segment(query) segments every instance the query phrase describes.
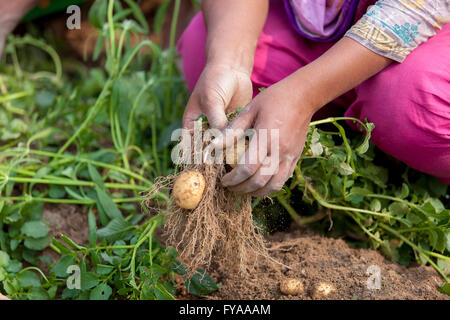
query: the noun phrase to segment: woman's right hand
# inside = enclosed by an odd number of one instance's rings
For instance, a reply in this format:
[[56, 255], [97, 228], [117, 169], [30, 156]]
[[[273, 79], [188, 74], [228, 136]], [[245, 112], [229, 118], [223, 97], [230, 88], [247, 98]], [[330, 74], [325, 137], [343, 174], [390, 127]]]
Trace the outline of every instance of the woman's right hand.
[[223, 129], [228, 123], [226, 114], [234, 111], [241, 106], [246, 106], [251, 100], [253, 91], [249, 71], [236, 69], [226, 64], [207, 64], [198, 80], [186, 107], [183, 117], [183, 128], [188, 129], [193, 129], [195, 122], [201, 114], [206, 116], [212, 128]]

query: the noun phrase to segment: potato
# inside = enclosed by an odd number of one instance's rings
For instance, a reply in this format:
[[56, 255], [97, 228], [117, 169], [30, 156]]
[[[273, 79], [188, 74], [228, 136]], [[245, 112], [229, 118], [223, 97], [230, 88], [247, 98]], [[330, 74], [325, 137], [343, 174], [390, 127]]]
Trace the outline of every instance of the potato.
[[0, 293], [0, 300], [11, 300], [9, 298], [5, 296]]
[[302, 282], [298, 279], [292, 278], [284, 280], [280, 284], [280, 290], [283, 294], [288, 295], [297, 295], [301, 294], [305, 291], [304, 290]]
[[175, 201], [178, 206], [184, 209], [195, 209], [199, 203], [201, 201], [206, 184], [204, 176], [200, 172], [196, 171], [183, 171], [177, 178], [174, 184], [173, 191], [173, 197]]
[[239, 141], [239, 143], [236, 141], [234, 145], [234, 148], [230, 148], [226, 150], [226, 163], [232, 167], [233, 169], [237, 166], [239, 158], [243, 155], [248, 148], [249, 144], [248, 140], [245, 140], [245, 142]]
[[333, 284], [326, 282], [320, 282], [316, 284], [313, 287], [311, 294], [312, 298], [317, 299], [325, 298], [326, 297], [332, 292], [335, 290]]

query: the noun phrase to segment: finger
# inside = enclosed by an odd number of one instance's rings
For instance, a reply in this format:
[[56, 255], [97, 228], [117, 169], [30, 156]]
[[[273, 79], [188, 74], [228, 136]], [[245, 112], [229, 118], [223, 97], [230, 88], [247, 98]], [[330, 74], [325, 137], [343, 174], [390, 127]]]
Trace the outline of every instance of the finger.
[[238, 193], [252, 193], [265, 187], [271, 179], [273, 175], [265, 174], [262, 169], [265, 165], [264, 163], [251, 177], [238, 185], [230, 187], [228, 188], [232, 191]]
[[291, 174], [291, 170], [292, 166], [291, 162], [287, 161], [283, 161], [279, 166], [277, 174], [271, 177], [271, 178], [267, 184], [261, 188], [251, 193], [252, 196], [259, 197], [265, 196], [275, 192], [281, 190], [285, 183], [289, 178]]
[[243, 182], [255, 174], [262, 165], [267, 156], [267, 148], [260, 149], [258, 135], [256, 134], [250, 139], [249, 147], [245, 153], [241, 157], [238, 162], [238, 166], [231, 171], [227, 174], [223, 176], [222, 180], [222, 184], [227, 187], [235, 186]]
[[209, 124], [211, 128], [222, 129], [226, 127], [228, 123], [228, 120], [226, 114], [225, 114], [223, 106], [216, 106], [206, 109], [208, 110], [212, 110], [206, 114]]
[[245, 107], [237, 117], [223, 130], [223, 134], [218, 137], [211, 142], [216, 148], [225, 147], [229, 146], [233, 144], [235, 140], [240, 140], [245, 133], [245, 131], [251, 127], [254, 121], [255, 113], [252, 109], [250, 104]]
[[294, 171], [297, 166], [298, 162], [300, 158], [300, 156], [298, 157], [292, 162], [289, 172], [289, 177], [291, 177], [294, 172]]
[[188, 102], [182, 120], [182, 128], [188, 130], [193, 131], [195, 126], [195, 123], [199, 116], [202, 115], [201, 111], [196, 102], [190, 101], [193, 99], [191, 98]]

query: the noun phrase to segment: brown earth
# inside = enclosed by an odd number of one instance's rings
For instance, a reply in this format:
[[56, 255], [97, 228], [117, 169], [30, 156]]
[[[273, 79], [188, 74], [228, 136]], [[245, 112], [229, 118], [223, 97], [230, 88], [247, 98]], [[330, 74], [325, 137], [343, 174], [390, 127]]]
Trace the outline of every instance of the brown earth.
[[[444, 281], [432, 267], [418, 266], [407, 268], [386, 259], [380, 252], [370, 249], [353, 249], [344, 240], [329, 238], [316, 233], [308, 228], [293, 226], [290, 232], [279, 232], [267, 237], [270, 255], [281, 264], [276, 264], [267, 260], [262, 261], [252, 274], [244, 276], [233, 271], [223, 272], [213, 268], [209, 273], [218, 282], [222, 284], [220, 290], [206, 298], [216, 299], [312, 299], [312, 292], [315, 285], [320, 282], [329, 282], [335, 289], [326, 297], [321, 297], [328, 299], [441, 299], [450, 300], [449, 296], [440, 293], [437, 289]], [[68, 205], [45, 205], [44, 210], [44, 218], [49, 222], [52, 236], [57, 236], [62, 233], [69, 237], [77, 243], [85, 245], [88, 241], [88, 228], [87, 215], [78, 206]], [[304, 292], [296, 296], [285, 296], [279, 290], [280, 282], [289, 278], [298, 278], [303, 284]], [[370, 276], [366, 271], [372, 265], [380, 267], [381, 283], [381, 289], [368, 289], [367, 282]], [[193, 299], [196, 298], [186, 293], [180, 285], [178, 299]], [[46, 249], [45, 254], [57, 259], [57, 255], [51, 249]]]
[[[78, 244], [84, 244], [88, 243], [89, 232], [88, 225], [88, 215], [84, 212], [82, 212], [81, 207], [73, 205], [63, 204], [44, 204], [43, 219], [48, 223], [50, 231], [48, 236], [52, 237], [59, 238], [60, 234], [63, 234], [71, 239]], [[49, 256], [54, 264], [57, 262], [60, 256], [50, 248], [46, 248], [42, 253], [43, 256]], [[48, 266], [44, 263], [40, 263], [39, 267], [45, 271], [47, 271]]]
[[[332, 299], [439, 299], [450, 300], [449, 296], [440, 293], [437, 289], [444, 281], [432, 267], [418, 266], [407, 268], [386, 259], [380, 252], [370, 249], [353, 249], [344, 240], [324, 237], [306, 228], [295, 227], [290, 233], [275, 233], [267, 238], [272, 257], [288, 267], [272, 263], [268, 261], [261, 263], [251, 275], [244, 277], [235, 273], [212, 273], [213, 277], [222, 284], [221, 289], [208, 298], [213, 299], [313, 299], [317, 298]], [[298, 278], [302, 283], [305, 291], [301, 294], [296, 296], [287, 296], [282, 294], [280, 290], [280, 282], [289, 278]], [[368, 289], [367, 282], [371, 275], [367, 270], [371, 265], [380, 267], [381, 289]], [[335, 288], [328, 296], [314, 297], [314, 287], [321, 282], [327, 282]]]

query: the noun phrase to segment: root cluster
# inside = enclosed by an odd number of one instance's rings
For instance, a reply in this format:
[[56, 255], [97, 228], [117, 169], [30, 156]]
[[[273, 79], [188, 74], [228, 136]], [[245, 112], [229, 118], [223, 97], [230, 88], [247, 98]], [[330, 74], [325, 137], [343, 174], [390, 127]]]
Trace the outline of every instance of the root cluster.
[[253, 220], [251, 206], [251, 197], [247, 195], [238, 195], [222, 187], [220, 182], [221, 178], [226, 172], [226, 164], [207, 164], [195, 165], [185, 165], [183, 170], [196, 171], [202, 173], [206, 181], [206, 185], [202, 199], [197, 207], [192, 210], [186, 210], [177, 206], [171, 194], [172, 187], [178, 175], [174, 175], [158, 178], [153, 188], [146, 196], [145, 204], [149, 207], [153, 206], [152, 198], [160, 191], [167, 189], [170, 193], [170, 202], [164, 210], [166, 219], [164, 227], [164, 233], [168, 245], [175, 247], [179, 253], [181, 262], [185, 265], [189, 273], [193, 273], [199, 268], [208, 269], [213, 261], [219, 266], [245, 273], [252, 270], [260, 257], [268, 256], [263, 237], [259, 232]]

